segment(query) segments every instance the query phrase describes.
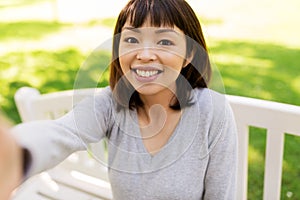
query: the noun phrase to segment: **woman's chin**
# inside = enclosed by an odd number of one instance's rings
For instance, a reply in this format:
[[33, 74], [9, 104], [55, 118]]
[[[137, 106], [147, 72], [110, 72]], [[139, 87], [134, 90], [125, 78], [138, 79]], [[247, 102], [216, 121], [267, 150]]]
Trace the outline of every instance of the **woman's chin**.
[[154, 83], [146, 83], [148, 84], [143, 84], [137, 87], [135, 87], [136, 91], [139, 91], [137, 92], [141, 95], [149, 96], [152, 95], [156, 95], [164, 92], [167, 91], [174, 90], [170, 87], [167, 87], [160, 84]]

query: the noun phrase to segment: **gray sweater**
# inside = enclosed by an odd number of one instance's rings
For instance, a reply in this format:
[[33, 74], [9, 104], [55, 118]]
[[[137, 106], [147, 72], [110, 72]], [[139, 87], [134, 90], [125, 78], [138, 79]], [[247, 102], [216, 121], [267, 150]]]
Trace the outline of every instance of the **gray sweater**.
[[178, 199], [195, 200], [205, 199], [218, 200], [231, 200], [235, 199], [237, 161], [237, 152], [236, 129], [231, 109], [224, 96], [209, 89], [194, 89], [192, 95], [193, 105], [182, 110], [182, 117], [166, 145], [156, 154], [152, 155], [147, 152], [140, 135], [136, 110], [123, 109], [119, 112], [116, 111], [116, 104], [113, 99], [111, 91], [108, 86], [96, 96], [88, 98], [80, 103], [70, 112], [61, 118], [53, 121], [39, 121], [18, 125], [13, 130], [17, 139], [23, 147], [28, 149], [32, 157], [32, 162], [26, 177], [28, 177], [54, 166], [60, 162], [74, 151], [86, 149], [87, 144], [96, 142], [108, 136], [108, 171], [114, 199], [119, 200], [174, 200]]

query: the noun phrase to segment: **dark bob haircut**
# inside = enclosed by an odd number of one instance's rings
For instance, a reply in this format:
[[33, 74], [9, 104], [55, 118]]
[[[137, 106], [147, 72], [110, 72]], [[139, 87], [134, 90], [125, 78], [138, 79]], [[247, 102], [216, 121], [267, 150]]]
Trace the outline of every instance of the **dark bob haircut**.
[[192, 61], [185, 67], [181, 69], [181, 74], [176, 81], [176, 94], [174, 95], [175, 101], [170, 102], [170, 109], [178, 110], [192, 104], [190, 96], [191, 90], [195, 88], [207, 88], [211, 75], [211, 66], [210, 64], [205, 41], [199, 20], [192, 9], [185, 0], [130, 0], [120, 13], [115, 28], [114, 33], [112, 59], [110, 70], [110, 86], [114, 94], [116, 100], [120, 106], [127, 107], [131, 109], [144, 106], [138, 94], [138, 93], [124, 76], [120, 66], [119, 57], [119, 50], [120, 36], [124, 24], [128, 21], [134, 28], [140, 28], [149, 16], [151, 25], [155, 27], [166, 26], [172, 27], [176, 26], [183, 31], [186, 36], [186, 40], [187, 48], [186, 57], [192, 56]]

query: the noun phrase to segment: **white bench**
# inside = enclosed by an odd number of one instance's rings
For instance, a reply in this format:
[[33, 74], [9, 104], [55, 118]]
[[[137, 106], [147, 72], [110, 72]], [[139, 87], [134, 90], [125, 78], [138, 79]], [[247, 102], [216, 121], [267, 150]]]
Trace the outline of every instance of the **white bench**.
[[[238, 177], [237, 200], [247, 200], [248, 162], [249, 126], [263, 127], [267, 129], [267, 137], [265, 167], [263, 200], [279, 200], [280, 196], [283, 153], [284, 139], [284, 134], [288, 133], [300, 136], [300, 107], [296, 106], [250, 98], [226, 95], [233, 109], [237, 124], [238, 129], [239, 153]], [[67, 160], [52, 170], [47, 174], [43, 173], [27, 181], [16, 193], [13, 200], [30, 199], [36, 199], [36, 195], [41, 199], [57, 199], [61, 200], [70, 199], [107, 199], [111, 199], [112, 197], [105, 168], [90, 158], [87, 153], [80, 152], [70, 156]], [[37, 89], [24, 87], [18, 90], [15, 96], [17, 107], [23, 122], [41, 119], [57, 118], [71, 109], [78, 102], [88, 95], [92, 95], [100, 89], [80, 89], [73, 91], [64, 91], [41, 95]], [[104, 146], [97, 145], [99, 154], [105, 154]], [[52, 185], [52, 190], [48, 188]]]
[[236, 119], [238, 131], [239, 152], [238, 177], [237, 200], [247, 200], [248, 163], [249, 126], [261, 127], [267, 129], [266, 153], [265, 157], [264, 174], [263, 200], [280, 200], [282, 167], [284, 140], [284, 135], [287, 133], [300, 136], [300, 107], [286, 104], [250, 98], [234, 96], [227, 96], [228, 98], [233, 110]]
[[[13, 200], [36, 199], [66, 200], [73, 199], [87, 200], [98, 199], [112, 199], [112, 195], [107, 173], [107, 168], [94, 159], [85, 151], [75, 153], [70, 156], [63, 162], [53, 169], [31, 178], [17, 190], [15, 195], [13, 195]], [[73, 91], [65, 91], [46, 94], [41, 95], [39, 91], [34, 88], [23, 87], [18, 90], [15, 95], [15, 100], [17, 108], [23, 122], [34, 121], [32, 120], [54, 119], [59, 117], [71, 110], [73, 106], [87, 96], [92, 95], [100, 89], [85, 89]], [[92, 147], [94, 152], [97, 152], [97, 158], [105, 159], [105, 146], [103, 142]]]

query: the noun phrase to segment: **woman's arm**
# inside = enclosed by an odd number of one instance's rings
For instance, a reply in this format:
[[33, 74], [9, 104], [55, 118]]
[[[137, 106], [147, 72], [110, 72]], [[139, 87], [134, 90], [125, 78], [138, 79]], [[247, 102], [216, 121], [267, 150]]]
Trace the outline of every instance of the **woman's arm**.
[[55, 120], [48, 120], [36, 121], [20, 124], [16, 126], [11, 130], [18, 144], [29, 151], [31, 160], [31, 162], [25, 175], [25, 179], [31, 176], [53, 167], [57, 165], [73, 152], [81, 150], [85, 150], [87, 145], [91, 143], [100, 141], [105, 135], [108, 129], [109, 120], [111, 108], [110, 101], [111, 100], [106, 91], [105, 91], [97, 96], [88, 98], [79, 103], [72, 111], [60, 118]]

